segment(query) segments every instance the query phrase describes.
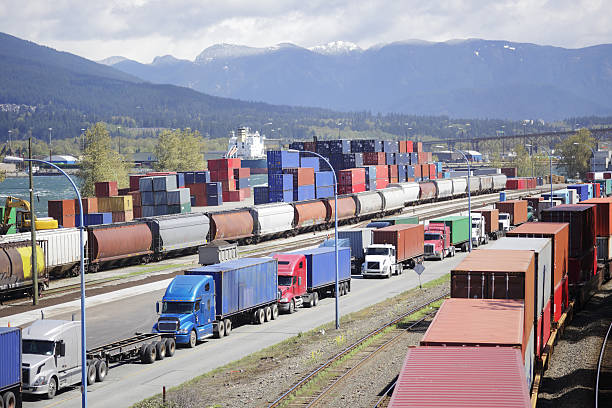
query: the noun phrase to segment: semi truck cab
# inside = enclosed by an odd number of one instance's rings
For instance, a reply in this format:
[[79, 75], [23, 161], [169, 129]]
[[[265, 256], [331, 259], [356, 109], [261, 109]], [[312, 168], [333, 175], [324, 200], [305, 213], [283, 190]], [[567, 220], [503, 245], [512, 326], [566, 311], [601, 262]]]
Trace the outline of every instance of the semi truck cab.
[[511, 218], [509, 213], [502, 213], [500, 212], [498, 216], [499, 230], [505, 232], [511, 231], [510, 230], [511, 222]]
[[307, 296], [307, 272], [306, 257], [301, 254], [275, 254], [274, 257], [278, 262], [278, 287], [280, 292], [279, 309], [284, 312], [294, 313], [295, 309], [303, 305], [305, 296]]
[[371, 276], [384, 276], [389, 277], [396, 272], [396, 250], [394, 246], [389, 244], [372, 244], [367, 248], [364, 262], [362, 266], [362, 274], [364, 277]]
[[485, 231], [486, 227], [486, 221], [483, 215], [479, 213], [471, 213], [472, 242], [473, 246], [477, 247], [482, 244], [488, 244], [488, 236]]
[[205, 275], [180, 275], [175, 277], [168, 287], [161, 302], [157, 302], [156, 308], [159, 318], [152, 331], [156, 333], [174, 333], [177, 344], [184, 344], [194, 348], [198, 341], [213, 336], [213, 332], [215, 320], [215, 300], [214, 296], [215, 290], [213, 277]]
[[425, 228], [424, 239], [424, 247], [425, 257], [428, 259], [434, 258], [442, 260], [446, 256], [454, 256], [455, 252], [455, 248], [451, 245], [450, 238], [450, 228], [446, 225], [442, 223], [431, 223]]
[[54, 397], [57, 391], [81, 382], [81, 355], [80, 351], [81, 337], [79, 321], [46, 320], [38, 320], [22, 331], [22, 357], [23, 393], [30, 394], [43, 395], [50, 399]]

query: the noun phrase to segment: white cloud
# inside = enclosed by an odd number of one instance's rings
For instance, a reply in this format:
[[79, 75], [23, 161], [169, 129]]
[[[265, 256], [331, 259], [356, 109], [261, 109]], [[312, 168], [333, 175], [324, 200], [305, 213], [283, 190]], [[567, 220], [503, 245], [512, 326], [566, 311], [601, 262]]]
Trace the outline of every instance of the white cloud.
[[572, 48], [611, 42], [612, 28], [609, 23], [612, 10], [603, 0], [434, 0], [427, 2], [412, 0], [374, 0], [363, 2], [344, 0], [226, 0], [222, 2], [206, 0], [119, 0], [92, 2], [69, 0], [30, 0], [23, 2], [1, 2], [0, 7], [0, 26], [4, 32], [39, 43], [94, 59], [100, 59], [113, 55], [121, 55], [147, 63], [158, 55], [172, 54], [178, 58], [192, 59], [206, 47], [221, 42], [258, 46], [267, 46], [283, 42], [290, 42], [306, 47], [310, 47], [338, 40], [350, 41], [364, 48], [377, 44], [412, 39], [440, 41], [456, 38], [481, 38], [554, 45]]

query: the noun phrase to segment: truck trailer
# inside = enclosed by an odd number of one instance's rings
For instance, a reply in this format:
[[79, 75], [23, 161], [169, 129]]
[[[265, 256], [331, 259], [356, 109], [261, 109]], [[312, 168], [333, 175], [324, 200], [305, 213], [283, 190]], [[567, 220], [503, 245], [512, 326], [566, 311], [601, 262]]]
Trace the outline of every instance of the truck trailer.
[[173, 279], [167, 288], [161, 303], [157, 302], [158, 321], [153, 328], [153, 332], [175, 334], [177, 343], [195, 347], [198, 341], [214, 336], [220, 338], [230, 334], [233, 326], [241, 319], [250, 319], [253, 323], [260, 324], [275, 319], [278, 315], [278, 299], [277, 260], [270, 258], [240, 258], [217, 264], [205, 266], [189, 270]]
[[372, 276], [384, 277], [388, 278], [394, 274], [398, 275], [402, 273], [405, 267], [413, 268], [424, 260], [424, 228], [422, 224], [401, 224], [397, 225], [393, 225], [373, 231], [373, 244], [367, 248], [365, 259], [362, 269], [362, 275], [366, 278]]
[[21, 333], [20, 328], [0, 327], [0, 406], [7, 407], [21, 407], [22, 376]]
[[365, 259], [365, 254], [367, 249], [372, 243], [372, 229], [366, 228], [360, 228], [356, 229], [351, 229], [338, 231], [338, 237], [341, 239], [348, 239], [351, 250], [351, 274], [360, 274], [362, 265]]
[[453, 257], [455, 254], [455, 246], [451, 245], [450, 234], [451, 236], [450, 229], [445, 223], [434, 223], [430, 222], [424, 229], [424, 245], [425, 259], [437, 259], [442, 260], [446, 257]]
[[469, 236], [470, 220], [468, 216], [448, 216], [437, 219], [431, 220], [428, 223], [442, 223], [448, 226], [450, 230], [450, 239], [451, 245], [458, 249], [461, 249], [463, 252], [467, 252], [469, 245]]
[[[278, 261], [278, 285], [280, 293], [279, 307], [281, 311], [291, 313], [300, 306], [315, 307], [318, 303], [319, 299], [329, 294], [335, 297], [335, 249], [330, 247], [321, 247], [297, 252], [275, 254], [274, 258]], [[347, 247], [338, 247], [338, 285], [340, 297], [351, 291], [351, 250]]]

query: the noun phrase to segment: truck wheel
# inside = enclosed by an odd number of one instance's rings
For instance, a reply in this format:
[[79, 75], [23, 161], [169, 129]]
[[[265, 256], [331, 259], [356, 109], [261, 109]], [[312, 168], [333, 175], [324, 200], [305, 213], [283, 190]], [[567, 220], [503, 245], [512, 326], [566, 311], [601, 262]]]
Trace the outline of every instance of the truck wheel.
[[295, 311], [295, 302], [296, 301], [292, 300], [289, 305], [289, 314], [293, 314]]
[[264, 308], [265, 314], [265, 322], [269, 322], [271, 320], [272, 312], [270, 307], [268, 306]]
[[98, 360], [95, 365], [96, 371], [96, 381], [99, 382], [103, 382], [107, 374], [108, 370], [107, 363], [103, 360]]
[[44, 395], [46, 399], [50, 400], [54, 398], [57, 392], [58, 385], [57, 378], [53, 376], [49, 381], [47, 393]]
[[465, 243], [463, 243], [461, 248], [462, 252], [467, 252], [468, 250], [468, 245]]
[[144, 359], [144, 363], [148, 364], [152, 364], [156, 359], [156, 349], [155, 345], [153, 343], [149, 344], [148, 344], [145, 350]]
[[96, 378], [96, 373], [95, 362], [92, 361], [92, 362], [88, 364], [87, 369], [87, 375], [86, 382], [87, 380], [87, 385], [91, 385], [95, 382]]
[[4, 394], [3, 401], [3, 406], [7, 408], [15, 408], [17, 405], [17, 401], [14, 393], [10, 391], [9, 391]]
[[232, 323], [230, 319], [226, 319], [224, 320], [225, 330], [225, 336], [229, 336], [231, 332], [232, 328]]
[[315, 291], [313, 294], [311, 305], [312, 307], [316, 307], [317, 305], [319, 300], [319, 296], [318, 292]]
[[225, 333], [225, 327], [224, 322], [225, 321], [221, 320], [217, 323], [217, 331], [218, 332], [214, 333], [216, 338], [220, 338], [224, 337]]
[[346, 282], [348, 292], [352, 291], [351, 290], [351, 286], [350, 282]]
[[441, 250], [440, 259], [440, 260], [444, 260], [445, 256], [444, 250]]
[[278, 318], [279, 312], [278, 305], [276, 304], [275, 303], [272, 307], [272, 319], [274, 320]]
[[194, 348], [197, 344], [197, 335], [195, 330], [190, 331], [190, 335], [188, 345], [190, 348]]
[[451, 247], [451, 255], [449, 256], [454, 257], [455, 255], [455, 247], [453, 247], [455, 246]]
[[484, 244], [488, 244], [489, 240], [489, 237], [486, 235], [485, 234], [484, 240]]
[[156, 354], [156, 360], [163, 360], [166, 354], [166, 348], [164, 340], [155, 342]]
[[172, 338], [167, 338], [164, 340], [166, 344], [166, 351], [165, 356], [167, 357], [171, 357], [174, 355], [176, 348], [176, 343], [174, 339]]
[[257, 310], [257, 324], [263, 324], [265, 321], [265, 313], [263, 308], [261, 308]]

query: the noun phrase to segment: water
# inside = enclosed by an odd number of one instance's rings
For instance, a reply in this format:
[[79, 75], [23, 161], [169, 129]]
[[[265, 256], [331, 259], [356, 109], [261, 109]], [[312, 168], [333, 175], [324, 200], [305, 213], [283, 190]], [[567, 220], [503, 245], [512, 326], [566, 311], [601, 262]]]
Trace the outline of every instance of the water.
[[[43, 217], [47, 216], [48, 204], [48, 200], [55, 200], [76, 198], [76, 194], [68, 180], [63, 176], [34, 176], [34, 189], [35, 195], [34, 206], [35, 212], [38, 217]], [[29, 201], [29, 181], [28, 177], [7, 177], [4, 181], [0, 183], [0, 206], [3, 206], [7, 195], [24, 199]], [[267, 174], [255, 174], [251, 176], [251, 186], [267, 185]], [[79, 178], [75, 176], [71, 176], [79, 187], [80, 182]]]

